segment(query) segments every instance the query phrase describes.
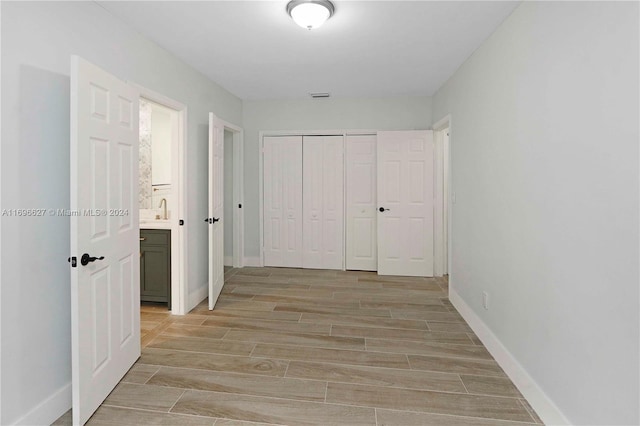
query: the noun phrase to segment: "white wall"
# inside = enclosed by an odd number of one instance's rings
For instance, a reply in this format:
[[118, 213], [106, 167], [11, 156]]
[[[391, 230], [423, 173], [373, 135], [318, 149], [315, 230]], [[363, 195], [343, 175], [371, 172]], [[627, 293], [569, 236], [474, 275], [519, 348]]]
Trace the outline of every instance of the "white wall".
[[[639, 424], [639, 280], [638, 263], [639, 57], [638, 2], [524, 2], [434, 96], [434, 121], [452, 113], [451, 129], [453, 188], [457, 198], [453, 211], [451, 287], [494, 334], [572, 424]], [[481, 291], [490, 293], [490, 310], [483, 310]]]
[[[120, 22], [94, 2], [2, 2], [2, 77], [2, 152], [1, 175], [3, 208], [69, 208], [69, 118], [70, 54], [78, 54], [125, 80], [133, 81], [188, 105], [187, 177], [188, 201], [186, 223], [189, 241], [187, 270], [191, 294], [207, 282], [207, 226], [201, 221], [207, 214], [206, 186], [207, 172], [208, 111], [230, 122], [241, 123], [243, 106], [240, 100]], [[54, 413], [70, 402], [71, 359], [70, 350], [70, 276], [67, 261], [70, 244], [68, 219], [52, 217], [21, 219], [2, 217], [1, 370], [1, 424], [10, 424], [29, 414], [24, 420], [33, 424], [55, 421]]]
[[398, 97], [397, 98], [321, 99], [267, 101], [244, 101], [243, 106], [245, 199], [245, 257], [258, 259], [260, 254], [259, 213], [259, 132], [271, 130], [339, 130], [359, 129], [378, 130], [400, 130], [427, 129], [431, 124], [431, 97]]

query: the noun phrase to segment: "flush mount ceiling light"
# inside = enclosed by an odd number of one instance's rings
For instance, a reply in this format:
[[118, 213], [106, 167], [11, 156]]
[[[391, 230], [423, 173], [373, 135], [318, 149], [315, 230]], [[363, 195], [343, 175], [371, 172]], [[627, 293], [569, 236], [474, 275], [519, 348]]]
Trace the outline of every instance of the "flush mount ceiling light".
[[328, 0], [291, 0], [287, 6], [287, 12], [298, 25], [309, 30], [319, 27], [328, 19], [332, 16], [335, 10], [334, 5]]

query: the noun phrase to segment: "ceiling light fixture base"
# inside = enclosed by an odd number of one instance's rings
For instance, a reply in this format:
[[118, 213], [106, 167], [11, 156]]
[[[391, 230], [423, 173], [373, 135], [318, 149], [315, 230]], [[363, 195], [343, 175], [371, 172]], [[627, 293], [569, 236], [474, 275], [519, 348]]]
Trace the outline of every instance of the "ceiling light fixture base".
[[332, 2], [328, 0], [292, 0], [287, 5], [287, 12], [298, 25], [309, 30], [317, 28], [321, 25], [334, 14], [335, 8]]

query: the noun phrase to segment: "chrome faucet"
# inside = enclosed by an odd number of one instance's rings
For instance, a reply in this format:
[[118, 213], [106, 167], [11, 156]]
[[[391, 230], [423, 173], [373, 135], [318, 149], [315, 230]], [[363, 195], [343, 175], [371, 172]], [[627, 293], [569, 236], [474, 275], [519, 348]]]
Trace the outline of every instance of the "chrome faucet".
[[167, 202], [166, 198], [162, 198], [159, 205], [159, 208], [163, 207], [163, 203], [164, 204], [163, 217], [161, 217], [165, 220], [169, 219], [168, 218], [167, 213]]

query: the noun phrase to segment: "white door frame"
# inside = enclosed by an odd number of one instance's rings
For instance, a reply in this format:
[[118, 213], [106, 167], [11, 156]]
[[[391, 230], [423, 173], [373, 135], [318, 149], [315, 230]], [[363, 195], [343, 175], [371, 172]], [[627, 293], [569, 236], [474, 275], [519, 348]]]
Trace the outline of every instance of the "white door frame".
[[[232, 266], [235, 268], [240, 268], [244, 266], [244, 176], [244, 142], [243, 140], [244, 136], [243, 129], [238, 126], [221, 119], [218, 119], [224, 129], [232, 133], [233, 137], [233, 234], [233, 257]], [[238, 207], [242, 204], [242, 208]]]
[[172, 190], [175, 195], [173, 199], [177, 202], [177, 208], [173, 209], [176, 213], [171, 219], [171, 311], [172, 315], [185, 315], [188, 311], [188, 276], [186, 272], [187, 256], [187, 236], [186, 227], [190, 224], [179, 225], [179, 221], [186, 217], [187, 196], [186, 185], [186, 167], [187, 115], [187, 106], [138, 84], [129, 82], [129, 84], [137, 88], [140, 92], [140, 97], [170, 109], [178, 113], [178, 139], [171, 142], [177, 145], [178, 157], [172, 157], [172, 180], [177, 177], [177, 182], [172, 182]]
[[[260, 254], [258, 259], [245, 259], [245, 265], [252, 266], [264, 267], [264, 223], [263, 200], [264, 189], [263, 178], [264, 171], [263, 164], [264, 150], [263, 141], [264, 137], [293, 136], [342, 136], [345, 144], [347, 135], [376, 135], [377, 130], [365, 129], [337, 130], [288, 130], [266, 131], [259, 131], [259, 222]], [[343, 185], [346, 184], [346, 156], [343, 154]], [[346, 187], [343, 193], [343, 217], [346, 217]], [[346, 246], [346, 226], [343, 226], [343, 242], [345, 248]], [[346, 269], [346, 256], [343, 249], [343, 255], [342, 270]]]
[[[434, 183], [434, 276], [442, 276], [444, 271], [444, 251], [446, 246], [447, 263], [446, 272], [448, 275], [452, 269], [452, 212], [453, 198], [452, 171], [451, 167], [452, 163], [452, 137], [451, 114], [447, 114], [441, 119], [435, 122], [432, 127], [434, 134], [435, 153], [434, 158], [434, 170], [436, 171]], [[442, 131], [448, 128], [449, 138], [448, 155], [445, 155], [445, 149]], [[447, 205], [445, 210], [437, 207], [442, 206], [445, 198], [443, 181], [439, 179], [445, 179], [448, 184]], [[445, 245], [443, 232], [445, 224], [445, 218], [442, 214], [446, 212], [447, 240]], [[448, 167], [444, 167], [445, 158], [448, 158]], [[444, 170], [448, 170], [448, 175], [444, 177]]]

